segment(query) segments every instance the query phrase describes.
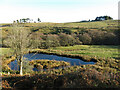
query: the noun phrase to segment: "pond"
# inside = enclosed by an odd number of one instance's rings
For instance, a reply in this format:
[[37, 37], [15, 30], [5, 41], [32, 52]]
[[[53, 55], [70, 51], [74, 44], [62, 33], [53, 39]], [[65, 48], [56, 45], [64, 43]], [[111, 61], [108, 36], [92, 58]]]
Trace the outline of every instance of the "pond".
[[[30, 54], [25, 54], [24, 57], [25, 58], [30, 61], [33, 60], [38, 60], [43, 59], [47, 60], [45, 59], [49, 60], [53, 60], [62, 61], [68, 62], [72, 65], [70, 66], [77, 65], [82, 65], [91, 64], [95, 64], [95, 62], [86, 62], [79, 59], [66, 57], [59, 56], [55, 55], [51, 55], [38, 53], [37, 54], [35, 53], [28, 53]], [[17, 70], [18, 69], [17, 60], [14, 61], [9, 64], [9, 65], [12, 70]]]

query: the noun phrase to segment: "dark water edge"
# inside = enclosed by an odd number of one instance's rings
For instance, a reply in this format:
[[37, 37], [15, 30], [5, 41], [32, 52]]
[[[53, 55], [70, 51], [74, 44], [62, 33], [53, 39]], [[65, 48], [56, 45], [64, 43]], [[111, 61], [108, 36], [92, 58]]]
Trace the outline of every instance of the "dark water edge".
[[[34, 60], [40, 60], [41, 59], [46, 60], [50, 60], [63, 61], [68, 62], [72, 65], [70, 66], [79, 65], [84, 65], [91, 64], [95, 64], [95, 62], [90, 61], [92, 62], [86, 62], [80, 59], [66, 57], [54, 55], [43, 54], [39, 53], [35, 54], [37, 53], [27, 53], [29, 54], [25, 54], [24, 57], [25, 58], [27, 58], [25, 59], [29, 61]], [[17, 60], [14, 61], [9, 64], [9, 66], [11, 69], [12, 70], [18, 70]], [[35, 71], [36, 71], [36, 69], [32, 69]]]

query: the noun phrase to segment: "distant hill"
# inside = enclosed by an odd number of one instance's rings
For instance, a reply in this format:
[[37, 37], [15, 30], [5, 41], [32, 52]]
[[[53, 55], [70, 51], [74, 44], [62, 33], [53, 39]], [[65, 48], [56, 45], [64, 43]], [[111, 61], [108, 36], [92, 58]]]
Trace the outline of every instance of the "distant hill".
[[[118, 20], [106, 20], [104, 21], [90, 22], [75, 22], [61, 23], [44, 23], [46, 22], [42, 23], [44, 22], [40, 23], [25, 23], [24, 26], [29, 28], [30, 26], [30, 28], [33, 27], [70, 27], [77, 28], [75, 27], [82, 28], [104, 28], [117, 27], [118, 25]], [[2, 29], [6, 27], [10, 27], [11, 24], [7, 24], [9, 23], [5, 24], [1, 24], [2, 26], [1, 27]]]

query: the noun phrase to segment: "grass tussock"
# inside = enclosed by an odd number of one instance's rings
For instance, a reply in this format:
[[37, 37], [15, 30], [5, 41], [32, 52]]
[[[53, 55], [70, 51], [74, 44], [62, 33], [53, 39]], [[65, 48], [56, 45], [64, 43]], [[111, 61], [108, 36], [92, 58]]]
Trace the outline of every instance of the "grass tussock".
[[30, 61], [30, 64], [35, 66], [33, 67], [36, 67], [38, 70], [38, 68], [41, 69], [46, 69], [57, 68], [66, 66], [70, 66], [70, 63], [63, 61], [49, 60], [34, 60]]

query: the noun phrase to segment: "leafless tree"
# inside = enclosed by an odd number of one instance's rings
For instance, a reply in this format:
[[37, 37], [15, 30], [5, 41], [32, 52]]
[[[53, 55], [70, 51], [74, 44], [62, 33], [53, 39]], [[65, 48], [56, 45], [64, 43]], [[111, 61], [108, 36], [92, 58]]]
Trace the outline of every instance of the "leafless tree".
[[20, 75], [23, 75], [23, 69], [22, 71], [23, 65], [23, 55], [30, 49], [28, 49], [30, 45], [30, 30], [24, 29], [26, 28], [21, 25], [16, 23], [13, 23], [12, 27], [9, 33], [8, 32], [8, 36], [6, 40], [5, 39], [5, 44], [10, 47], [13, 51], [13, 53], [16, 57], [16, 58], [20, 65]]

